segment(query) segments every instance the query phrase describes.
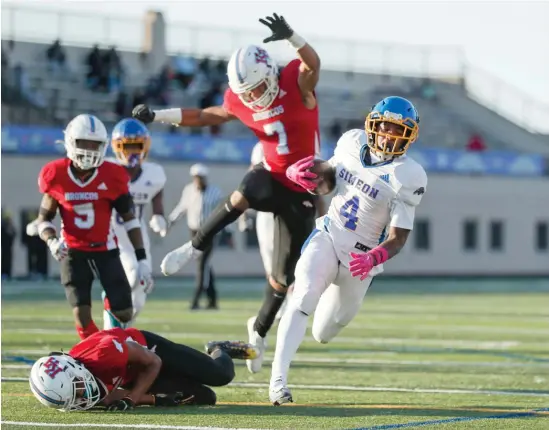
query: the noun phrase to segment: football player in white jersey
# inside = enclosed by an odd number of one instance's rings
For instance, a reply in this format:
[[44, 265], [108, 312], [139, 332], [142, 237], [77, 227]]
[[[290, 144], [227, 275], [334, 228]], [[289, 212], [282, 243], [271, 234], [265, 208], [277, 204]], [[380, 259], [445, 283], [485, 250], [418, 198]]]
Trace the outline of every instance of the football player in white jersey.
[[365, 130], [351, 130], [342, 135], [337, 144], [334, 155], [330, 160], [321, 164], [315, 171], [323, 173], [323, 178], [309, 170], [314, 164], [312, 156], [301, 160], [288, 168], [286, 176], [313, 192], [320, 188], [320, 182], [335, 184], [336, 193], [331, 202], [327, 216], [317, 218], [316, 227], [305, 243], [295, 271], [294, 293], [279, 324], [269, 392], [271, 402], [276, 406], [293, 401], [287, 382], [290, 364], [305, 335], [308, 316], [315, 312], [312, 330], [313, 337], [320, 343], [328, 343], [356, 316], [374, 276], [383, 271], [383, 263], [397, 254], [402, 249], [413, 226], [415, 210], [426, 191], [427, 177], [423, 167], [405, 154], [410, 145], [417, 139], [419, 128], [419, 115], [412, 102], [400, 97], [387, 97], [374, 106], [366, 119]]
[[[126, 167], [130, 176], [129, 190], [133, 198], [136, 218], [140, 220], [143, 240], [150, 266], [150, 242], [144, 212], [146, 206], [152, 203], [152, 215], [149, 225], [153, 231], [163, 237], [167, 234], [168, 226], [164, 216], [163, 197], [163, 190], [166, 180], [164, 169], [158, 164], [146, 161], [151, 143], [151, 139], [147, 126], [135, 119], [124, 119], [115, 126], [112, 134], [111, 145], [118, 163]], [[139, 281], [137, 269], [137, 261], [122, 222], [114, 211], [112, 222], [118, 241], [122, 263], [132, 289], [132, 297], [134, 313], [131, 321], [122, 327], [121, 323], [112, 316], [108, 302], [104, 296], [104, 312], [103, 319], [104, 329], [110, 329], [116, 327], [126, 328], [132, 323], [145, 304], [147, 294], [151, 292]]]

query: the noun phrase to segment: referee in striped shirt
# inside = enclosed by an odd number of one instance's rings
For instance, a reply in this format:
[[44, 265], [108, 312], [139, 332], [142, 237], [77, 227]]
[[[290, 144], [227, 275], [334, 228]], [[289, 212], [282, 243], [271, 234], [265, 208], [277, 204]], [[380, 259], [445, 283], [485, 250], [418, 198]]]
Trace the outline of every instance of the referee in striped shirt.
[[[204, 221], [208, 218], [210, 214], [223, 200], [224, 196], [222, 192], [218, 187], [208, 184], [208, 168], [204, 165], [199, 163], [192, 166], [190, 170], [190, 174], [193, 181], [184, 187], [180, 201], [170, 214], [168, 218], [172, 224], [182, 216], [186, 214], [191, 237], [193, 237]], [[208, 298], [208, 302], [207, 309], [217, 309], [217, 295], [213, 270], [210, 263], [214, 243], [206, 248], [197, 260], [198, 264], [198, 268], [196, 278], [196, 287], [192, 303], [191, 304], [191, 309], [200, 309], [199, 301], [203, 291], [205, 291]]]

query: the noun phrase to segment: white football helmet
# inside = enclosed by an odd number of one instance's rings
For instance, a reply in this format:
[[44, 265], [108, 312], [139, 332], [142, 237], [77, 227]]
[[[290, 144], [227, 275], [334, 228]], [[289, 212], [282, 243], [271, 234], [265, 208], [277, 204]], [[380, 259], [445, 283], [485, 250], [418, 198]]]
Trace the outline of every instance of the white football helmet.
[[[53, 355], [39, 358], [32, 367], [29, 379], [30, 387], [35, 397], [45, 406], [63, 411], [84, 410], [90, 409], [101, 400], [101, 392], [97, 380], [85, 367], [69, 355]], [[107, 393], [104, 386], [103, 394]]]
[[227, 71], [229, 86], [234, 93], [238, 95], [243, 104], [256, 112], [260, 112], [268, 109], [275, 99], [279, 92], [278, 73], [278, 68], [276, 64], [265, 50], [258, 46], [250, 45], [234, 52], [229, 61]]
[[[100, 166], [104, 160], [108, 145], [108, 134], [105, 126], [95, 115], [81, 114], [71, 120], [64, 131], [65, 137], [64, 142], [68, 157], [79, 169], [88, 170]], [[99, 142], [98, 147], [93, 149], [88, 147], [84, 148], [78, 146], [78, 140]]]

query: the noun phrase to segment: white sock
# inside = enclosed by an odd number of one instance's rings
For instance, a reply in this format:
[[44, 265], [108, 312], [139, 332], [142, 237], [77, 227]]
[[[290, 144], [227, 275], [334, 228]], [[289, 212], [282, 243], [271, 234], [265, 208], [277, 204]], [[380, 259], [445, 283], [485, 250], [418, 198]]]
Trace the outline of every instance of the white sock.
[[296, 308], [292, 301], [290, 301], [282, 317], [278, 326], [276, 348], [272, 368], [271, 383], [281, 378], [284, 384], [287, 382], [287, 375], [292, 361], [298, 349], [304, 338], [306, 332], [308, 316], [304, 314]]

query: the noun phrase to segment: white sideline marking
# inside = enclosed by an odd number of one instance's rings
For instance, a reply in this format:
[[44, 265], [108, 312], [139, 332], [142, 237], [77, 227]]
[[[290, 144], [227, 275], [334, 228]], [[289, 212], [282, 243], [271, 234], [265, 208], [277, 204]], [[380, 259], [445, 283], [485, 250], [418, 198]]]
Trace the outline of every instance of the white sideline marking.
[[[504, 350], [521, 345], [538, 342], [526, 342], [517, 340], [499, 341], [487, 341], [465, 340], [454, 339], [452, 340], [439, 339], [409, 338], [370, 338], [348, 337], [337, 337], [330, 342], [331, 344], [342, 343], [369, 345], [407, 345], [419, 346], [423, 345], [447, 347], [458, 347], [488, 349], [497, 349]], [[74, 334], [74, 329], [44, 329], [22, 328], [16, 328], [12, 329], [4, 329], [3, 333], [15, 333], [51, 335], [64, 334]], [[220, 336], [219, 333], [180, 333], [173, 332], [169, 333], [157, 333], [160, 335], [171, 339], [175, 338], [194, 339], [214, 339]], [[236, 339], [242, 336], [240, 334], [223, 334], [224, 338]], [[309, 336], [304, 339], [307, 341], [314, 341], [313, 337]]]
[[103, 424], [85, 423], [71, 424], [49, 423], [27, 422], [5, 421], [0, 421], [0, 423], [5, 424], [20, 426], [47, 427], [53, 427], [57, 428], [64, 427], [106, 428], [156, 429], [177, 430], [253, 430], [260, 430], [258, 429], [227, 428], [215, 427], [184, 426], [163, 425], [143, 424]]
[[[460, 326], [446, 325], [438, 326], [435, 328], [431, 325], [417, 325], [413, 324], [413, 331], [440, 332], [450, 332], [454, 333], [465, 332], [472, 332], [495, 333], [537, 335], [546, 334], [546, 329], [538, 328], [528, 328], [480, 326], [474, 326], [458, 325]], [[72, 324], [74, 320], [70, 317], [56, 316], [46, 316], [36, 317], [28, 315], [12, 315], [2, 317], [2, 322], [26, 322], [30, 321], [53, 322]], [[383, 324], [361, 323], [355, 320], [348, 325], [346, 329], [365, 330], [376, 330], [401, 327], [401, 324]], [[243, 326], [243, 322], [235, 319], [215, 319], [200, 321], [200, 325], [217, 326], [234, 326], [239, 327]], [[174, 319], [169, 319], [146, 317], [139, 317], [139, 324], [160, 324], [175, 325]], [[237, 312], [241, 314], [243, 310], [238, 310]], [[229, 312], [232, 310], [225, 310], [222, 312]], [[433, 318], [433, 320], [438, 320], [438, 318]]]
[[[518, 392], [502, 390], [479, 390], [457, 389], [432, 389], [412, 388], [390, 387], [347, 386], [329, 385], [316, 385], [294, 384], [287, 385], [291, 388], [314, 390], [346, 391], [379, 392], [398, 392], [421, 393], [446, 394], [464, 394], [487, 395], [505, 395], [535, 397], [549, 397], [549, 393]], [[270, 384], [262, 383], [234, 382], [227, 385], [231, 387], [252, 388], [268, 388]], [[16, 378], [2, 377], [1, 381], [10, 382], [27, 382], [29, 378]]]
[[[298, 355], [292, 362], [309, 363], [347, 364], [382, 365], [402, 365], [451, 367], [476, 367], [499, 368], [513, 368], [536, 367], [549, 367], [549, 362], [486, 362], [432, 361], [408, 360], [363, 359], [359, 358], [336, 358], [320, 357], [302, 356]], [[29, 369], [33, 366], [29, 364], [2, 364], [1, 369]], [[272, 361], [274, 356], [265, 356], [265, 361]], [[46, 353], [45, 349], [44, 351], [32, 351], [32, 353]], [[15, 351], [7, 351], [12, 353]]]

